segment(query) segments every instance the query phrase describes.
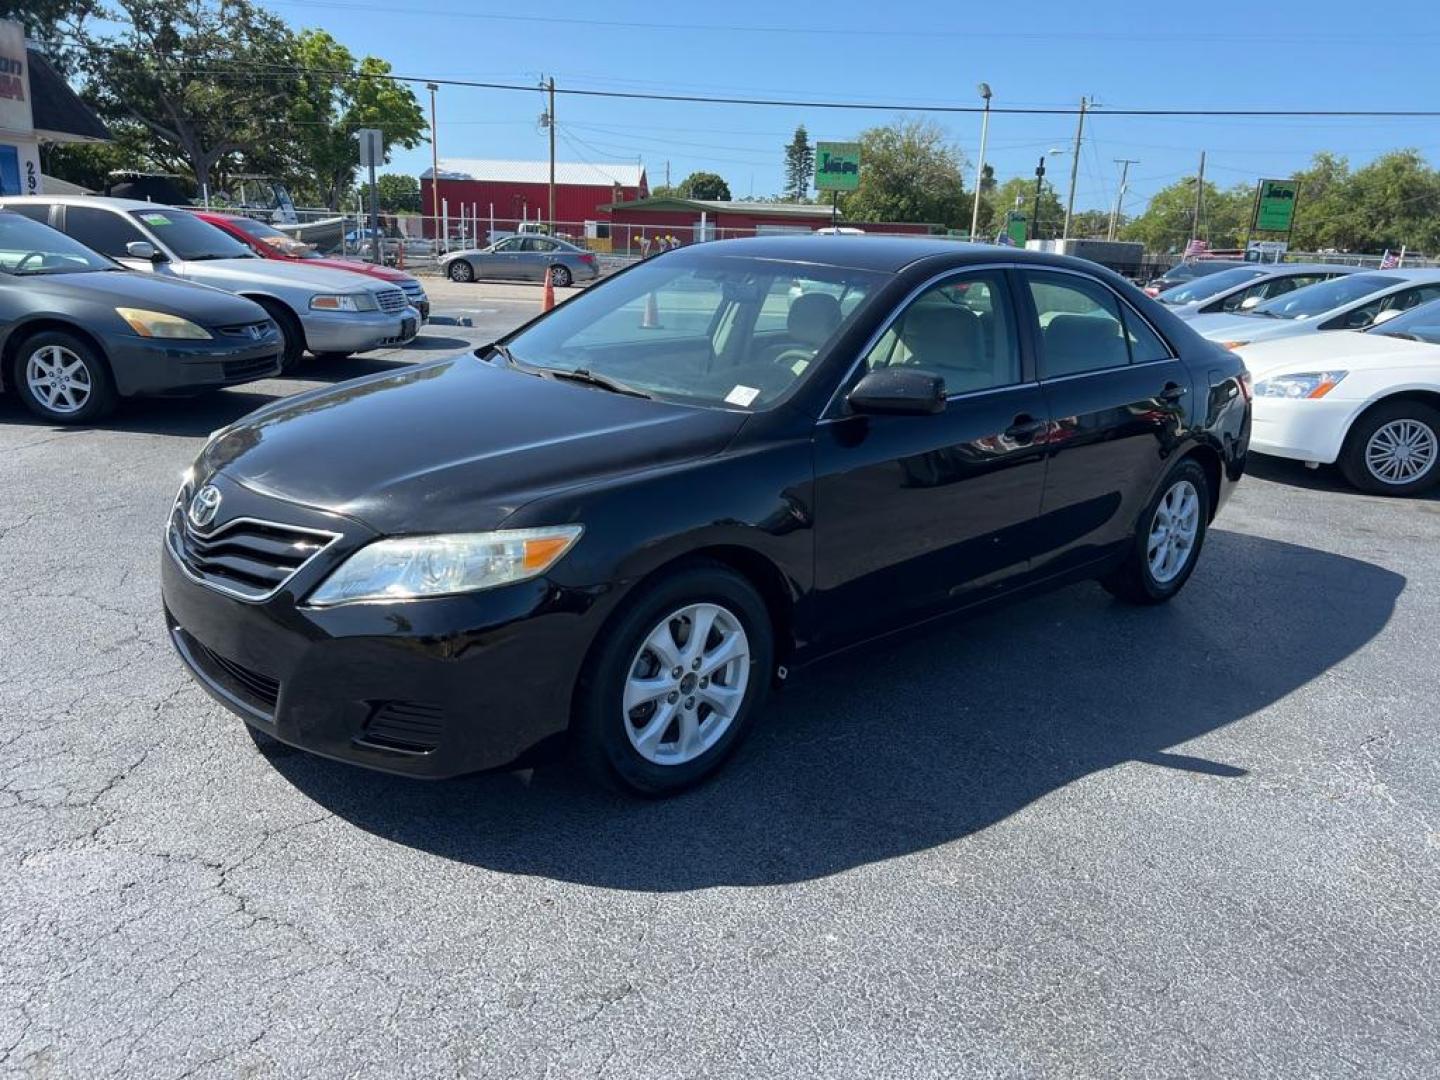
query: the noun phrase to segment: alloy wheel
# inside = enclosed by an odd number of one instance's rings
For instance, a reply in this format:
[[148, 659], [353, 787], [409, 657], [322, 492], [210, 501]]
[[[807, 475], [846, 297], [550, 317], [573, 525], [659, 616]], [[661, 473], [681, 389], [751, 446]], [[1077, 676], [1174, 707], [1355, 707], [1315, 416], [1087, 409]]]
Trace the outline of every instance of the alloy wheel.
[[81, 411], [90, 399], [94, 386], [91, 374], [83, 359], [71, 350], [59, 345], [45, 345], [31, 354], [25, 365], [26, 384], [34, 398], [52, 412], [62, 415], [69, 415]]
[[1400, 418], [1386, 423], [1376, 430], [1366, 444], [1364, 458], [1367, 470], [1379, 482], [1389, 485], [1402, 485], [1411, 483], [1426, 475], [1435, 465], [1440, 453], [1440, 441], [1432, 428], [1419, 420]]
[[1150, 574], [1157, 584], [1164, 585], [1174, 580], [1184, 570], [1192, 555], [1199, 530], [1200, 498], [1194, 485], [1189, 479], [1182, 479], [1171, 486], [1160, 501], [1153, 517], [1147, 542], [1146, 553]]
[[681, 765], [695, 760], [717, 744], [734, 722], [744, 702], [750, 679], [750, 644], [740, 620], [729, 610], [717, 604], [699, 603], [685, 606], [666, 617], [647, 634], [630, 666], [623, 689], [623, 722], [632, 747], [646, 760], [659, 765]]

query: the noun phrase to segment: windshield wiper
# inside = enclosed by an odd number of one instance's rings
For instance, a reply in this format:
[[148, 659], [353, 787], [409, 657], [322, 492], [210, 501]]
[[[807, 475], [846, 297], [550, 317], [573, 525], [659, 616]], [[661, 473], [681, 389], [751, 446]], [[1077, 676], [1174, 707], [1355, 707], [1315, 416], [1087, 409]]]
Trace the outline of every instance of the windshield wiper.
[[544, 369], [553, 378], [579, 382], [598, 387], [617, 393], [649, 399], [654, 396], [606, 376], [595, 373], [586, 368], [582, 367], [571, 370], [548, 368]]

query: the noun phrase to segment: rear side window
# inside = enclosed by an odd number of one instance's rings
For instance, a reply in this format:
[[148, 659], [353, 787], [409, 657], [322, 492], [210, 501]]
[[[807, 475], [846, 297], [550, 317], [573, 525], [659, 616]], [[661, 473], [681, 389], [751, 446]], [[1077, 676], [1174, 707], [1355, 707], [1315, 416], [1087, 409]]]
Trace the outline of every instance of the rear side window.
[[1137, 313], [1130, 309], [1122, 306], [1122, 314], [1132, 363], [1142, 363], [1173, 358], [1173, 352]]
[[40, 204], [20, 204], [18, 205], [7, 205], [2, 208], [21, 215], [42, 224], [49, 224], [51, 206]]
[[126, 245], [131, 242], [143, 241], [147, 238], [122, 214], [89, 207], [69, 205], [65, 207], [63, 232], [91, 249], [115, 258], [127, 258]]
[[1098, 282], [1081, 276], [1030, 271], [1025, 275], [1038, 323], [1037, 336], [1040, 343], [1041, 378], [1054, 378], [1125, 366], [1130, 362], [1129, 343], [1118, 300], [1110, 290]]

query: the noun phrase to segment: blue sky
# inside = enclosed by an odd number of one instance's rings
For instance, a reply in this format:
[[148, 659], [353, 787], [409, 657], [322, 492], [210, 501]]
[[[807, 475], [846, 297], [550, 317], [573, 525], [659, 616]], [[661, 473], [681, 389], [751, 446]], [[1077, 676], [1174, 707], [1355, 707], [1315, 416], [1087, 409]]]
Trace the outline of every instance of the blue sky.
[[[1200, 149], [1208, 152], [1207, 175], [1222, 186], [1290, 173], [1322, 148], [1348, 155], [1358, 165], [1393, 147], [1415, 146], [1433, 160], [1440, 156], [1440, 124], [1433, 120], [1134, 118], [1105, 115], [1105, 107], [1434, 108], [1440, 75], [1427, 58], [1440, 43], [1440, 17], [1414, 18], [1426, 5], [1409, 6], [1404, 30], [1339, 0], [1234, 4], [1075, 2], [977, 6], [894, 0], [884, 6], [847, 0], [783, 8], [753, 0], [683, 7], [626, 0], [525, 6], [424, 0], [401, 6], [385, 0], [262, 0], [296, 26], [323, 26], [357, 53], [381, 55], [401, 74], [525, 83], [553, 74], [560, 87], [891, 102], [895, 113], [559, 98], [561, 160], [644, 160], [653, 186], [663, 182], [667, 159], [674, 181], [702, 167], [722, 173], [736, 197], [772, 195], [781, 185], [781, 148], [800, 122], [818, 139], [845, 139], [876, 123], [922, 112], [914, 104], [977, 104], [976, 83], [989, 82], [996, 106], [1075, 105], [1083, 94], [1100, 103], [1088, 123], [1078, 182], [1077, 208], [1108, 207], [1116, 195], [1118, 157], [1134, 158], [1126, 209], [1134, 211], [1156, 190], [1194, 171]], [[441, 157], [544, 158], [547, 141], [535, 122], [544, 105], [540, 94], [445, 87], [438, 98]], [[1073, 142], [1073, 117], [994, 116], [987, 156], [1001, 178], [1032, 174], [1039, 154]], [[973, 167], [980, 138], [979, 116], [935, 116]], [[391, 169], [415, 173], [429, 165], [429, 149], [398, 153]], [[1049, 178], [1064, 192], [1070, 159], [1052, 160]]]

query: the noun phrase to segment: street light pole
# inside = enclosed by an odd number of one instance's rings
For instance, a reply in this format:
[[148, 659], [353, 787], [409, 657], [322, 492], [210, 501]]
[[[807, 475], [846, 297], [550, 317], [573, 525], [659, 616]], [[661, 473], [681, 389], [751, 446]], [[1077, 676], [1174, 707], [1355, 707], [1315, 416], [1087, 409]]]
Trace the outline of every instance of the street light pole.
[[437, 254], [441, 249], [439, 244], [440, 212], [440, 201], [438, 163], [438, 136], [436, 128], [436, 94], [439, 88], [435, 82], [427, 83], [430, 99], [430, 123], [432, 150], [432, 212], [437, 239]]
[[1107, 240], [1113, 241], [1116, 235], [1119, 219], [1121, 214], [1123, 198], [1126, 191], [1129, 165], [1140, 163], [1137, 159], [1114, 159], [1115, 163], [1122, 165], [1122, 171], [1114, 208], [1111, 215], [1107, 236]]
[[1088, 99], [1082, 97], [1080, 105], [1072, 162], [1068, 195], [1062, 235], [1062, 240], [1068, 239], [1073, 212], [1074, 201], [1078, 176], [1078, 166], [1083, 136], [1083, 129], [1086, 112], [1089, 105]]
[[984, 110], [982, 122], [982, 132], [973, 197], [972, 219], [970, 237], [972, 242], [976, 240], [981, 193], [983, 184], [985, 160], [992, 93], [988, 83], [981, 82], [978, 89], [984, 101]]

